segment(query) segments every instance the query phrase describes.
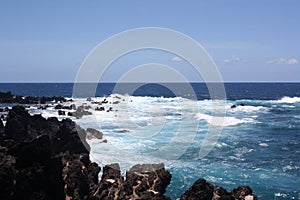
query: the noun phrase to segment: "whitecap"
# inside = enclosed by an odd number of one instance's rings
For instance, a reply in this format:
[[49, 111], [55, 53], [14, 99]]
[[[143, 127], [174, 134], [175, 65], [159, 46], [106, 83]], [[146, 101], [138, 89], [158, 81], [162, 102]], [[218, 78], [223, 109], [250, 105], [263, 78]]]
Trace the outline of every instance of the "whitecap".
[[256, 123], [256, 121], [250, 118], [246, 118], [238, 119], [234, 117], [226, 116], [228, 117], [223, 117], [213, 116], [201, 113], [196, 114], [196, 116], [197, 120], [205, 120], [210, 124], [214, 126], [232, 126], [245, 123]]
[[231, 113], [236, 112], [250, 113], [257, 112], [262, 112], [267, 111], [267, 108], [262, 106], [254, 106], [247, 105], [243, 106], [238, 106], [235, 108], [229, 108], [231, 107], [227, 106], [228, 109], [229, 107], [228, 112], [233, 112]]
[[300, 102], [300, 97], [284, 97], [279, 100], [274, 101], [276, 102], [281, 103], [291, 103], [289, 104]]
[[260, 143], [259, 146], [263, 147], [267, 147], [270, 146], [266, 143]]
[[274, 196], [277, 197], [281, 197], [286, 198], [287, 196], [287, 194], [281, 193], [275, 193]]

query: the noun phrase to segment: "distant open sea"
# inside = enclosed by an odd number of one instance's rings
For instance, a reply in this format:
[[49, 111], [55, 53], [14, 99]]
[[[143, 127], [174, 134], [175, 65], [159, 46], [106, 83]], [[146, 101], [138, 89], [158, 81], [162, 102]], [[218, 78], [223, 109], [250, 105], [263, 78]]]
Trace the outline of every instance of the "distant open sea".
[[[96, 128], [102, 130], [110, 146], [119, 147], [126, 159], [126, 152], [137, 156], [132, 158], [132, 163], [147, 162], [146, 154], [164, 146], [175, 137], [182, 119], [196, 120], [198, 124], [195, 137], [188, 150], [180, 159], [174, 162], [166, 163], [166, 168], [172, 173], [172, 181], [167, 190], [167, 195], [175, 200], [199, 178], [203, 177], [213, 184], [222, 186], [229, 190], [240, 185], [250, 185], [259, 199], [300, 199], [300, 83], [225, 83], [226, 94], [227, 100], [218, 100], [220, 104], [224, 104], [226, 108], [226, 116], [224, 120], [222, 133], [213, 150], [204, 158], [198, 158], [199, 149], [205, 137], [209, 126], [219, 126], [213, 122], [211, 114], [211, 99], [205, 83], [191, 83], [197, 97], [196, 100], [191, 100], [189, 95], [180, 83], [173, 83], [172, 87], [181, 92], [175, 94], [166, 87], [162, 87], [158, 84], [147, 84], [140, 87], [130, 96], [131, 100], [127, 114], [132, 121], [142, 127], [147, 127], [153, 118], [162, 116], [166, 118], [166, 122], [159, 135], [142, 139], [134, 137], [134, 134], [123, 133], [120, 129], [134, 133], [139, 131], [134, 126], [121, 123], [122, 128], [112, 120], [117, 113], [96, 112], [96, 117], [100, 120], [98, 124], [92, 123], [91, 118], [87, 116], [80, 119], [73, 119], [84, 128]], [[57, 96], [72, 97], [73, 83], [0, 83], [0, 92], [10, 91], [14, 94], [28, 96]], [[120, 163], [123, 171], [129, 167], [125, 160], [120, 159], [107, 146], [103, 154], [103, 146], [96, 141], [89, 141], [92, 148], [91, 153], [92, 159], [102, 165], [115, 161]], [[99, 84], [94, 100], [99, 101], [113, 93], [115, 84], [111, 83]], [[60, 117], [55, 110], [39, 110], [34, 108], [29, 111], [34, 114], [39, 113], [46, 117], [55, 116]], [[195, 113], [191, 108], [180, 107], [180, 103], [188, 104], [192, 101], [196, 101], [200, 109]], [[162, 114], [159, 109], [156, 114], [150, 116], [151, 107], [159, 105], [164, 110]], [[194, 127], [187, 126], [183, 127], [186, 133], [195, 131]], [[128, 93], [125, 86], [122, 92], [118, 91], [118, 95], [122, 97]], [[89, 103], [83, 99], [75, 99], [75, 104]], [[236, 108], [230, 107], [237, 104]]]

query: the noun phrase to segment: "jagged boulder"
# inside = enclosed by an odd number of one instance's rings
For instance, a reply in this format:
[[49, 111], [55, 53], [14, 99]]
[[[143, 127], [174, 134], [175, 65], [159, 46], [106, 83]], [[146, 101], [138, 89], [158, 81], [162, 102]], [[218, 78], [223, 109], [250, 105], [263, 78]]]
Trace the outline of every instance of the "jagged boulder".
[[96, 196], [100, 199], [114, 199], [123, 200], [136, 199], [145, 200], [149, 199], [164, 200], [169, 200], [170, 198], [164, 195], [166, 188], [169, 184], [171, 179], [171, 174], [167, 171], [165, 169], [163, 164], [149, 164], [137, 165], [133, 166], [130, 170], [126, 172], [126, 181], [121, 175], [119, 166], [116, 162], [115, 164], [107, 165], [103, 168], [103, 174], [99, 186], [98, 194]]
[[38, 137], [38, 136], [45, 135], [49, 136], [51, 148], [55, 153], [69, 151], [72, 153], [87, 153], [91, 149], [86, 141], [86, 135], [84, 130], [69, 119], [65, 119], [61, 121], [58, 121], [57, 118], [48, 118], [47, 120], [40, 115], [30, 116], [24, 107], [18, 106], [14, 106], [10, 112], [9, 112], [5, 128], [5, 139], [12, 139], [18, 142], [29, 141]]
[[201, 178], [200, 178], [181, 196], [180, 200], [211, 200], [213, 196], [214, 188], [214, 186], [206, 181], [205, 179]]
[[252, 194], [252, 189], [248, 186], [240, 186], [237, 188], [232, 190], [231, 194], [235, 200], [246, 200], [246, 196], [248, 200], [252, 199], [253, 200], [257, 199], [257, 197], [256, 196]]
[[92, 163], [89, 158], [88, 154], [71, 154], [68, 152], [64, 153], [60, 153], [57, 157], [61, 157], [63, 167], [62, 174], [63, 179], [64, 183], [64, 192], [66, 196], [66, 199], [91, 199], [94, 195], [98, 188], [98, 175], [100, 171], [100, 167], [96, 163]]
[[140, 164], [133, 166], [126, 174], [126, 178], [125, 185], [127, 189], [128, 194], [131, 198], [144, 199], [169, 199], [169, 197], [164, 196], [167, 187], [170, 183], [172, 175], [166, 169], [165, 171], [164, 164], [144, 164], [140, 165]]
[[214, 189], [213, 196], [212, 200], [234, 200], [234, 199], [228, 191], [227, 193], [227, 190], [219, 186], [215, 186]]

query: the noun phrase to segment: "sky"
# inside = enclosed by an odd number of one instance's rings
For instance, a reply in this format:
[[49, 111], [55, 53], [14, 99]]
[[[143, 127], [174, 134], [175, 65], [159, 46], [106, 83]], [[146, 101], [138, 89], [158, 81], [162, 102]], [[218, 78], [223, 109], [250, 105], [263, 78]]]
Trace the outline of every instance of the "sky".
[[[215, 62], [224, 82], [300, 82], [300, 28], [299, 24], [300, 14], [300, 0], [254, 0], [250, 1], [240, 0], [214, 0], [210, 1], [194, 0], [181, 1], [177, 0], [153, 0], [67, 1], [32, 1], [0, 0], [0, 82], [73, 82], [83, 61], [93, 49], [100, 43], [113, 35], [130, 29], [146, 27], [161, 27], [175, 30], [187, 35], [202, 45], [209, 55]], [[153, 62], [165, 64], [180, 70], [193, 81], [200, 80], [193, 77], [193, 70], [188, 69], [192, 67], [176, 55], [159, 51], [147, 51], [125, 56], [113, 64], [111, 68], [102, 79], [106, 81], [116, 81], [121, 72], [139, 64]], [[119, 70], [123, 66], [123, 70]]]

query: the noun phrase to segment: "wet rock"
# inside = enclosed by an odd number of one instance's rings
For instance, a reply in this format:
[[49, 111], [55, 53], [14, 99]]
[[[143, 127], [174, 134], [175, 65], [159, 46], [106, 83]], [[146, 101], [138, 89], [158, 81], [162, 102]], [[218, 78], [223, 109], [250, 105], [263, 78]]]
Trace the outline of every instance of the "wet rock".
[[65, 111], [59, 110], [58, 111], [58, 115], [65, 115]]
[[54, 109], [63, 109], [63, 106], [59, 104], [55, 106]]
[[236, 105], [232, 105], [231, 108], [236, 108], [237, 106]]
[[180, 200], [188, 200], [193, 199], [205, 200], [212, 199], [214, 190], [214, 186], [206, 181], [205, 179], [201, 178], [200, 178], [181, 196]]
[[86, 131], [86, 135], [87, 139], [92, 139], [96, 138], [97, 139], [101, 139], [103, 138], [103, 134], [102, 132], [92, 128], [88, 128]]
[[70, 107], [71, 110], [76, 110], [76, 105], [75, 104], [71, 104]]
[[106, 98], [100, 103], [105, 104], [109, 103], [108, 102]]
[[76, 110], [75, 112], [70, 112], [69, 111], [68, 116], [73, 116], [77, 118], [78, 119], [82, 118], [84, 115], [92, 115], [92, 113], [84, 109], [89, 109], [92, 107], [88, 106], [79, 106]]
[[105, 111], [105, 108], [103, 107], [98, 107], [94, 110], [99, 111]]

